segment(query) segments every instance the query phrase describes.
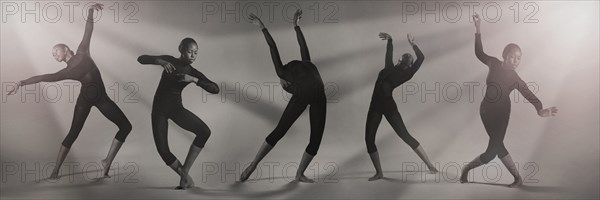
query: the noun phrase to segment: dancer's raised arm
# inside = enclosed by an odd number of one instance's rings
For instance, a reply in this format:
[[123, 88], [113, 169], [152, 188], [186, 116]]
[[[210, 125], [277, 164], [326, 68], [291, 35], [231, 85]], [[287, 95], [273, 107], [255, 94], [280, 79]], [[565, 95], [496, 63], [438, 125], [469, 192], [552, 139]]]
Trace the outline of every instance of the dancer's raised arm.
[[413, 49], [415, 52], [417, 58], [410, 68], [408, 69], [410, 74], [413, 75], [417, 72], [424, 60], [424, 55], [420, 49], [415, 43], [413, 35], [407, 34], [407, 37], [408, 41], [413, 48]]
[[386, 52], [385, 57], [385, 68], [392, 67], [394, 66], [393, 61], [393, 43], [392, 38], [389, 34], [384, 32], [380, 32], [379, 35], [379, 37], [383, 40], [387, 40]]
[[298, 24], [302, 14], [302, 10], [300, 9], [298, 9], [294, 15], [294, 28], [296, 32], [298, 42], [300, 46], [301, 56], [302, 60], [305, 61], [309, 61], [311, 60], [308, 48], [303, 34]]
[[78, 47], [77, 52], [78, 53], [82, 53], [89, 54], [89, 52], [91, 37], [93, 31], [94, 25], [94, 10], [99, 11], [103, 9], [103, 4], [93, 4], [88, 10], [88, 15], [83, 38]]
[[477, 57], [479, 60], [487, 65], [489, 65], [489, 61], [494, 57], [492, 57], [486, 54], [483, 50], [482, 42], [481, 39], [480, 24], [481, 20], [478, 14], [476, 12], [474, 16], [473, 14], [473, 18], [476, 29], [476, 33], [475, 35], [476, 39], [475, 44], [475, 53]]
[[276, 44], [272, 37], [263, 23], [256, 15], [252, 14], [250, 14], [249, 18], [252, 22], [254, 24], [260, 27], [270, 48], [270, 51], [273, 63], [278, 77], [287, 81], [290, 81], [289, 77], [286, 76], [285, 70], [282, 62], [280, 58]]

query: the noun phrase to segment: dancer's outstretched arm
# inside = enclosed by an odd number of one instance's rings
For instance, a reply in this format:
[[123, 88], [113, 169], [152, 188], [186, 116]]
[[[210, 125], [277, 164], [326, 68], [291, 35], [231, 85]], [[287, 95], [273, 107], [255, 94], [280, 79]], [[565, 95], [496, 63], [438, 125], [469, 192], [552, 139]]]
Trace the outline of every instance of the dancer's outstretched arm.
[[[30, 78], [20, 81], [15, 88], [8, 92], [9, 95], [15, 94], [21, 86], [43, 82], [55, 82], [67, 79], [72, 79], [74, 75], [73, 69], [65, 68], [55, 73], [35, 76]], [[91, 35], [93, 30], [93, 10], [102, 10], [103, 4], [95, 4], [90, 7], [84, 35], [83, 39], [80, 44], [77, 51], [85, 53], [89, 53], [89, 44], [91, 39]]]
[[65, 68], [55, 73], [40, 75], [31, 77], [27, 79], [21, 81], [17, 83], [17, 86], [8, 92], [8, 95], [16, 94], [16, 93], [21, 86], [23, 86], [37, 83], [42, 82], [55, 82], [68, 79], [72, 79], [71, 70], [67, 68]]
[[143, 55], [138, 57], [137, 61], [141, 64], [147, 65], [149, 64], [156, 65], [160, 65], [164, 68], [167, 73], [171, 73], [176, 70], [175, 68], [171, 63], [172, 60], [177, 59], [173, 57], [167, 55], [157, 56]]
[[292, 80], [285, 74], [287, 74], [284, 68], [284, 66], [280, 58], [276, 44], [272, 37], [263, 23], [256, 15], [252, 14], [250, 14], [249, 18], [252, 22], [254, 24], [260, 27], [270, 48], [270, 51], [273, 63], [274, 64], [277, 75], [282, 79], [288, 81]]
[[530, 90], [528, 86], [524, 81], [519, 79], [517, 90], [535, 107], [536, 111], [540, 112], [543, 108], [542, 102], [538, 99], [536, 95]]
[[301, 57], [303, 61], [309, 61], [311, 60], [308, 48], [303, 34], [298, 24], [302, 14], [302, 10], [300, 9], [298, 9], [294, 15], [294, 28], [296, 32], [298, 42], [300, 46], [301, 53]]
[[103, 9], [103, 4], [95, 4], [91, 6], [90, 7], [88, 11], [88, 15], [83, 38], [78, 47], [77, 52], [78, 53], [82, 53], [89, 54], [89, 50], [91, 38], [94, 26], [94, 18], [93, 16], [94, 10], [99, 11]]
[[383, 40], [387, 40], [386, 52], [385, 57], [385, 68], [392, 67], [394, 66], [393, 61], [393, 43], [392, 38], [389, 34], [384, 32], [380, 32], [379, 35], [379, 37]]
[[554, 116], [557, 114], [558, 110], [555, 106], [544, 109], [541, 100], [539, 100], [537, 96], [531, 91], [527, 85], [523, 80], [519, 78], [518, 84], [519, 84], [517, 88], [520, 93], [534, 106], [537, 112], [540, 117], [547, 117]]
[[487, 65], [489, 65], [489, 62], [493, 57], [490, 56], [485, 53], [484, 53], [482, 45], [480, 28], [480, 24], [481, 20], [478, 14], [476, 12], [474, 16], [473, 14], [473, 18], [476, 29], [476, 35], [475, 33], [476, 38], [475, 45], [475, 52], [476, 56], [479, 60]]
[[72, 79], [71, 74], [72, 74], [70, 69], [69, 68], [65, 68], [55, 73], [35, 76], [32, 77], [21, 81], [20, 84], [21, 86], [38, 83], [41, 82], [55, 82], [67, 79]]

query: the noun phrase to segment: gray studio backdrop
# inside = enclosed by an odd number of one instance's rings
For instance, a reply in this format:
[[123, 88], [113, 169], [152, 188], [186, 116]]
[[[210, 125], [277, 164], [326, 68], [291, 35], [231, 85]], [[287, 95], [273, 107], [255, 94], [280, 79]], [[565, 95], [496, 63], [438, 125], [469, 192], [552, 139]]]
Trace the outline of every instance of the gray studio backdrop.
[[[395, 90], [394, 96], [408, 129], [423, 145], [432, 159], [441, 165], [468, 161], [486, 148], [487, 137], [479, 117], [479, 103], [482, 99], [487, 69], [474, 55], [474, 27], [469, 16], [474, 11], [483, 15], [482, 30], [484, 49], [489, 55], [500, 57], [504, 46], [510, 42], [520, 44], [524, 55], [518, 73], [534, 90], [545, 106], [557, 106], [560, 110], [558, 116], [546, 120], [537, 116], [533, 107], [518, 94], [514, 94], [511, 121], [505, 142], [515, 161], [522, 163], [536, 163], [535, 184], [562, 189], [554, 191], [563, 198], [574, 197], [598, 198], [599, 172], [599, 10], [597, 1], [483, 2], [389, 1], [103, 1], [105, 8], [97, 20], [91, 42], [91, 55], [102, 73], [108, 93], [132, 122], [134, 128], [116, 159], [122, 170], [128, 161], [135, 165], [137, 183], [126, 186], [170, 186], [179, 181], [158, 156], [152, 136], [150, 118], [152, 99], [162, 71], [161, 66], [141, 65], [135, 59], [142, 54], [179, 56], [176, 47], [184, 37], [194, 38], [199, 44], [198, 58], [192, 65], [221, 86], [221, 94], [212, 95], [190, 84], [183, 92], [183, 104], [206, 122], [212, 131], [212, 135], [192, 171], [199, 185], [217, 188], [234, 182], [234, 175], [221, 176], [225, 168], [236, 170], [251, 160], [266, 136], [275, 127], [289, 97], [279, 85], [264, 37], [258, 28], [245, 19], [250, 12], [262, 17], [277, 43], [283, 63], [300, 58], [299, 47], [290, 20], [296, 7], [305, 11], [301, 23], [313, 61], [319, 69], [328, 93], [327, 123], [321, 147], [315, 160], [319, 174], [332, 174], [339, 184], [324, 185], [335, 193], [308, 186], [303, 193], [277, 194], [279, 198], [324, 197], [357, 198], [368, 197], [373, 190], [385, 198], [411, 197], [415, 198], [436, 197], [476, 198], [495, 197], [555, 197], [552, 191], [537, 193], [486, 193], [481, 190], [464, 190], [473, 195], [455, 193], [444, 187], [435, 188], [439, 193], [415, 193], [395, 191], [391, 185], [342, 193], [343, 187], [368, 187], [365, 180], [373, 172], [364, 141], [365, 120], [375, 80], [384, 63], [385, 43], [378, 38], [378, 32], [388, 32], [394, 39], [394, 61], [406, 52], [414, 54], [405, 38], [407, 33], [412, 34], [425, 55], [425, 62], [411, 81]], [[55, 72], [66, 66], [53, 60], [51, 49], [54, 44], [64, 43], [75, 49], [83, 35], [85, 2], [41, 1], [3, 1], [2, 6], [0, 76], [2, 87], [0, 139], [3, 197], [45, 197], [40, 193], [11, 189], [32, 183], [49, 175], [45, 170], [54, 159], [61, 143], [69, 128], [78, 91], [77, 82], [67, 81], [29, 85], [13, 96], [5, 95], [15, 82], [36, 75]], [[93, 164], [104, 157], [117, 128], [93, 108], [66, 161], [78, 164], [73, 172], [95, 169]], [[264, 161], [279, 163], [279, 167], [299, 160], [308, 141], [310, 127], [306, 111]], [[408, 146], [398, 139], [387, 122], [382, 120], [377, 139], [385, 170], [402, 171], [401, 161], [419, 161]], [[192, 134], [170, 122], [169, 133], [171, 150], [182, 160], [193, 138]], [[58, 197], [98, 197], [93, 189], [54, 194], [51, 189], [43, 192]], [[205, 166], [217, 168], [214, 176], [206, 176]], [[416, 186], [415, 191], [427, 191], [427, 186]], [[280, 177], [287, 175], [279, 169], [273, 176]]]

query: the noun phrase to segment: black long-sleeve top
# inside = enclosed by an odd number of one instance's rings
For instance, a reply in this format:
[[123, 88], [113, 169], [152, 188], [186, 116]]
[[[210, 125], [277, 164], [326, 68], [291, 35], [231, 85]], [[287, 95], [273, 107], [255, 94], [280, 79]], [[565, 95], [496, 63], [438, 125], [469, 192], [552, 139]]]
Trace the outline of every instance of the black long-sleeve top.
[[312, 63], [306, 42], [302, 32], [299, 26], [295, 26], [294, 28], [296, 32], [298, 43], [299, 43], [302, 60], [294, 60], [284, 65], [282, 64], [276, 44], [272, 37], [266, 28], [263, 28], [262, 31], [270, 48], [271, 55], [275, 68], [275, 70], [279, 78], [284, 80], [290, 83], [290, 86], [283, 88], [289, 92], [300, 98], [316, 98], [316, 96], [321, 96], [324, 91], [324, 85], [317, 67]]
[[164, 69], [155, 95], [168, 94], [181, 95], [182, 90], [190, 83], [180, 81], [183, 73], [198, 78], [196, 85], [201, 87], [210, 93], [215, 94], [219, 92], [219, 89], [217, 84], [208, 79], [205, 75], [194, 68], [191, 65], [172, 56], [166, 55], [156, 56], [142, 55], [137, 59], [140, 64], [157, 64], [156, 60], [159, 58], [166, 61], [170, 63], [174, 66], [176, 70], [168, 74]]
[[482, 103], [489, 104], [506, 104], [510, 105], [510, 99], [509, 95], [513, 89], [517, 89], [535, 108], [538, 111], [543, 109], [541, 101], [537, 98], [533, 92], [529, 89], [527, 85], [513, 69], [508, 69], [502, 66], [502, 61], [494, 57], [487, 55], [483, 50], [481, 38], [481, 34], [476, 32], [475, 39], [475, 53], [477, 58], [482, 62], [489, 67], [489, 72], [486, 79], [486, 93]]
[[386, 97], [391, 98], [393, 90], [397, 87], [411, 79], [414, 75], [420, 68], [424, 60], [424, 56], [420, 49], [419, 49], [417, 45], [413, 45], [413, 49], [415, 52], [417, 58], [414, 62], [411, 67], [403, 70], [404, 66], [399, 66], [395, 67], [393, 63], [393, 48], [392, 39], [388, 39], [387, 43], [385, 59], [385, 67], [379, 72], [375, 87], [373, 94], [373, 99], [377, 98]]
[[59, 71], [54, 73], [35, 76], [21, 81], [21, 85], [27, 85], [42, 82], [55, 82], [63, 80], [76, 80], [82, 83], [82, 86], [80, 90], [80, 95], [85, 94], [89, 100], [93, 100], [93, 98], [97, 98], [106, 93], [102, 78], [98, 69], [95, 63], [90, 56], [90, 43], [94, 25], [93, 20], [93, 10], [90, 10], [86, 24], [83, 38], [79, 45], [75, 55], [72, 56], [67, 62], [67, 67], [66, 67]]

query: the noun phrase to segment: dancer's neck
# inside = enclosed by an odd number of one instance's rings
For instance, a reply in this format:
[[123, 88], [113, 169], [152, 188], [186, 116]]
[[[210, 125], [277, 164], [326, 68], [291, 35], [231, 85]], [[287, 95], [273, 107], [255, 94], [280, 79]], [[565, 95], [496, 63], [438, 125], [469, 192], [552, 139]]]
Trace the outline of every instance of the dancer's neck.
[[65, 58], [65, 62], [68, 63], [70, 59], [71, 59], [73, 55], [70, 53], [68, 53]]

